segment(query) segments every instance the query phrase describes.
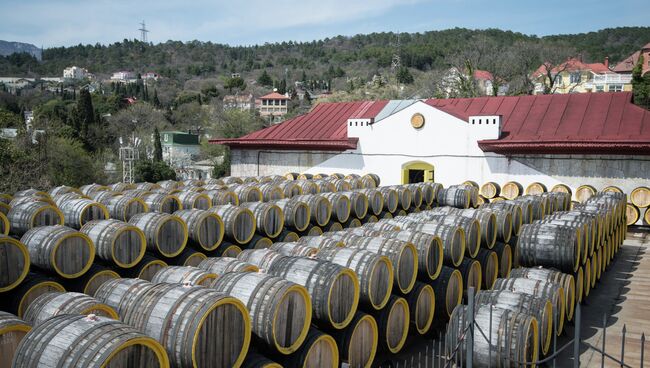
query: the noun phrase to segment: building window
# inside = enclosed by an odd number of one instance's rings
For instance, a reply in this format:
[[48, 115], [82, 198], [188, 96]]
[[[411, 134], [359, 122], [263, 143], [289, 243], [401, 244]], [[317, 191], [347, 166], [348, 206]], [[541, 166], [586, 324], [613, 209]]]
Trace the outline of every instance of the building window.
[[597, 85], [596, 88], [596, 92], [604, 92], [604, 86], [602, 85]]
[[164, 134], [164, 141], [167, 142], [168, 142], [168, 134]]
[[581, 81], [581, 73], [579, 72], [574, 72], [570, 74], [570, 83], [580, 83]]
[[612, 92], [622, 92], [623, 90], [623, 85], [621, 84], [610, 84], [609, 87], [609, 91]]

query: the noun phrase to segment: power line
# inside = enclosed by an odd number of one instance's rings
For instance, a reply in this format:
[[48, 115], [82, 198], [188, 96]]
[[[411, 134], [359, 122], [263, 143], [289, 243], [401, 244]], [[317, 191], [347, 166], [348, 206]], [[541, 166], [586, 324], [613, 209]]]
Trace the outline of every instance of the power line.
[[149, 33], [149, 30], [146, 29], [146, 26], [144, 20], [140, 24], [141, 28], [137, 29], [140, 31], [141, 37], [141, 42], [146, 43], [147, 41], [147, 33]]

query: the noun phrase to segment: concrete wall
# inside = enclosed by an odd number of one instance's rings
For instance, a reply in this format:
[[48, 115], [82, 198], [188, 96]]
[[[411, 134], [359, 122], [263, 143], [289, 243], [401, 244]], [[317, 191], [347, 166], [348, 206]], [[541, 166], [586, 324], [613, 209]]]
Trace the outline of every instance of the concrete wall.
[[[497, 138], [501, 127], [491, 119], [483, 119], [482, 124], [472, 124], [420, 102], [416, 103], [386, 118], [371, 124], [348, 124], [348, 137], [359, 137], [357, 149], [339, 153], [328, 152], [232, 150], [232, 174], [239, 176], [269, 175], [274, 174], [282, 175], [288, 172], [331, 173], [378, 173], [383, 185], [401, 184], [403, 165], [413, 162], [424, 162], [434, 166], [434, 180], [446, 186], [472, 180], [481, 184], [491, 180], [500, 184], [511, 180], [518, 181], [525, 187], [533, 182], [543, 182], [549, 189], [556, 184], [563, 183], [574, 189], [583, 184], [589, 184], [599, 189], [609, 185], [619, 186], [628, 193], [636, 187], [650, 184], [650, 157], [642, 156], [554, 155], [526, 155], [506, 156], [483, 152], [477, 145], [477, 140]], [[414, 112], [425, 115], [425, 126], [414, 130], [409, 121]]]

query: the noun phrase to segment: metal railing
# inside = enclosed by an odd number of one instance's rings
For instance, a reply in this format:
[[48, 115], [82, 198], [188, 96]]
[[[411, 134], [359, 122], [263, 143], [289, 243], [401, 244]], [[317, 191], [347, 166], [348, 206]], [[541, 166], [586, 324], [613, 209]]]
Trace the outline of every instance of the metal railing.
[[[492, 354], [496, 354], [498, 347], [494, 345], [488, 336], [492, 336], [492, 308], [490, 308], [489, 326], [487, 335], [474, 320], [475, 309], [474, 296], [474, 288], [468, 288], [466, 316], [467, 324], [451, 347], [447, 346], [448, 342], [441, 330], [438, 337], [409, 357], [391, 361], [389, 364], [381, 363], [378, 367], [382, 368], [395, 367], [439, 368], [464, 367], [474, 367], [474, 342], [478, 339], [483, 339], [489, 347], [488, 352], [488, 368], [492, 366]], [[582, 339], [581, 333], [582, 323], [581, 306], [578, 302], [575, 311], [573, 333], [573, 338], [568, 341], [558, 348], [558, 337], [557, 330], [558, 322], [556, 313], [553, 319], [553, 342], [551, 350], [545, 357], [529, 362], [514, 361], [509, 357], [501, 355], [499, 359], [503, 362], [508, 362], [510, 366], [542, 366], [557, 367], [558, 361], [562, 362], [561, 367], [580, 367], [580, 351], [583, 346], [600, 355], [600, 368], [605, 367], [606, 362], [611, 361], [617, 366], [624, 368], [633, 368], [625, 362], [626, 354], [626, 339], [627, 329], [625, 324], [621, 331], [621, 348], [619, 357], [606, 352], [607, 322], [607, 315], [603, 316], [601, 347], [597, 347]], [[640, 339], [640, 368], [644, 367], [645, 334], [643, 333]], [[573, 348], [571, 364], [566, 364], [566, 357], [559, 357], [569, 346]], [[508, 330], [506, 318], [504, 331]], [[594, 366], [593, 362], [589, 365]]]

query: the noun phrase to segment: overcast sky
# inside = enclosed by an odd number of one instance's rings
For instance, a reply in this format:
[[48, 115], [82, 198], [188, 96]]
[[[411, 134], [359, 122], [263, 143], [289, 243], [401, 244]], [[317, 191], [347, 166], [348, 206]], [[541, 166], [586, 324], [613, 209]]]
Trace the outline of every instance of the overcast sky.
[[586, 1], [548, 0], [544, 1], [518, 0], [325, 0], [234, 0], [230, 1], [216, 0], [129, 0], [0, 0], [0, 39], [25, 42], [46, 47], [115, 42], [139, 37], [139, 22], [144, 20], [150, 32], [149, 40], [155, 43], [171, 40], [196, 40], [239, 45], [246, 45], [289, 40], [306, 41], [334, 36], [386, 31], [419, 32], [457, 27], [476, 28], [497, 28], [538, 35], [590, 32], [609, 27], [650, 25], [648, 0]]

